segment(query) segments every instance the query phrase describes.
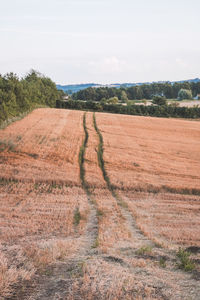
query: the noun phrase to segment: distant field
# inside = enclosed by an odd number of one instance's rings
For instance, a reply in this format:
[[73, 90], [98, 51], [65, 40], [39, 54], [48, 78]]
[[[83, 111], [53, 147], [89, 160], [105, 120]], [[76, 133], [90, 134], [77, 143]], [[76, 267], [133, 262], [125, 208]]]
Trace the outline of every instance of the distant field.
[[[0, 201], [1, 205], [0, 220], [0, 299], [145, 299], [198, 299], [200, 292], [200, 170], [200, 125], [198, 121], [130, 116], [55, 109], [37, 109], [23, 119], [0, 131]], [[192, 246], [192, 254], [183, 263], [183, 258], [188, 254], [178, 247], [185, 249]]]
[[[177, 106], [184, 107], [193, 107], [198, 105], [199, 107], [200, 105], [200, 100], [185, 100], [179, 101], [176, 99], [171, 100], [171, 99], [169, 100], [168, 98], [168, 104], [176, 103], [179, 105]], [[143, 104], [147, 105], [151, 105], [152, 104], [152, 100], [138, 100], [134, 102], [136, 103], [134, 104], [138, 105]]]
[[182, 100], [184, 101], [177, 101], [175, 102], [180, 104], [178, 105], [181, 107], [187, 106], [185, 107], [192, 107], [197, 105], [200, 106], [200, 100], [188, 100], [190, 101], [186, 100]]

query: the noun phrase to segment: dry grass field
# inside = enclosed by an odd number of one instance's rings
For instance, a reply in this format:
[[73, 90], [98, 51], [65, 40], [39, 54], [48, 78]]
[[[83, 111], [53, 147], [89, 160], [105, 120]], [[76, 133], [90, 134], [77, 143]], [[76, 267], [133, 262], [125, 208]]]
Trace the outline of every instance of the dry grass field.
[[0, 132], [0, 299], [22, 299], [38, 300], [42, 299], [103, 299], [165, 299], [200, 299], [200, 157], [200, 122], [196, 121], [140, 117], [53, 109], [37, 109], [23, 119], [12, 124]]

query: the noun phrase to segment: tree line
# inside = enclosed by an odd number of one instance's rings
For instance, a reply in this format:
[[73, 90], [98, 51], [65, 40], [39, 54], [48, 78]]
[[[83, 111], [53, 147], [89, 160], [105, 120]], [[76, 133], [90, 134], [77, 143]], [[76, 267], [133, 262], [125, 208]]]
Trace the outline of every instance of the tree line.
[[56, 100], [62, 99], [63, 95], [63, 91], [58, 91], [54, 82], [49, 78], [44, 76], [38, 72], [31, 70], [23, 79], [19, 79], [17, 75], [13, 73], [9, 73], [5, 75], [0, 75], [0, 123], [10, 118], [14, 117], [35, 107], [39, 105], [52, 107], [56, 107]]
[[103, 112], [108, 112], [120, 114], [136, 115], [145, 116], [164, 117], [187, 118], [200, 118], [200, 107], [196, 106], [192, 107], [179, 107], [175, 105], [152, 105], [148, 106], [142, 105], [133, 105], [111, 104], [106, 104], [95, 101], [84, 101], [76, 100], [78, 101], [70, 100], [65, 102], [58, 100], [56, 103], [56, 107], [59, 108], [69, 109], [86, 110], [96, 111]]
[[173, 84], [169, 82], [164, 83], [160, 83], [144, 84], [138, 86], [134, 86], [126, 88], [125, 87], [117, 88], [104, 87], [94, 88], [89, 88], [85, 89], [73, 94], [72, 97], [73, 100], [97, 101], [99, 102], [105, 99], [109, 99], [115, 97], [116, 97], [123, 102], [126, 102], [126, 99], [133, 100], [151, 99], [155, 96], [163, 96], [168, 99], [177, 99], [179, 91], [182, 89], [191, 91], [193, 97], [200, 93], [200, 82], [189, 82], [177, 83], [179, 82]]

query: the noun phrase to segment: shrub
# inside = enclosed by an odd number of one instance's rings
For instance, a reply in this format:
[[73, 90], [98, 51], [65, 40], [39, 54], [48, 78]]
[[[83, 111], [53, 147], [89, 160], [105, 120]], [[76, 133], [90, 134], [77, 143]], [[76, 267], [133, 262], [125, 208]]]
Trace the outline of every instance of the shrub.
[[159, 96], [154, 96], [153, 99], [152, 103], [158, 105], [167, 105], [167, 101], [165, 97]]

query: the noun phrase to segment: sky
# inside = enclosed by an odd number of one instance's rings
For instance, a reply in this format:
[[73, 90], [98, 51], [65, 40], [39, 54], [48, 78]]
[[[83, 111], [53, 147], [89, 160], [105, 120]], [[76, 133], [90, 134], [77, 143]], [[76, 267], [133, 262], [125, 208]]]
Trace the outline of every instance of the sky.
[[107, 84], [112, 83], [157, 81], [164, 80], [180, 80], [200, 77], [200, 0], [195, 0], [67, 0], [0, 0], [0, 74], [11, 72], [17, 73], [20, 77], [26, 75], [32, 68], [51, 78], [55, 82], [60, 84], [85, 83], [91, 82]]

